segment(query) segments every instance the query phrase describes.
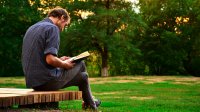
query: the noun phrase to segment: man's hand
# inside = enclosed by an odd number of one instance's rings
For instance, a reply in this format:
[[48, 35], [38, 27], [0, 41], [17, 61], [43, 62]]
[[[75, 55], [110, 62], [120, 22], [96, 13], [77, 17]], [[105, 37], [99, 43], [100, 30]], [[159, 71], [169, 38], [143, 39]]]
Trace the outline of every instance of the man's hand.
[[70, 69], [74, 67], [75, 63], [73, 63], [69, 60], [71, 59], [68, 59], [64, 61], [65, 70], [66, 69]]
[[47, 54], [46, 56], [46, 60], [47, 64], [52, 65], [50, 66], [58, 67], [66, 69], [70, 69], [74, 67], [75, 63], [73, 63], [70, 61], [70, 57], [64, 56], [60, 58], [57, 57], [51, 54]]
[[69, 59], [71, 58], [67, 56], [63, 56], [59, 58], [63, 61], [64, 61], [68, 59]]

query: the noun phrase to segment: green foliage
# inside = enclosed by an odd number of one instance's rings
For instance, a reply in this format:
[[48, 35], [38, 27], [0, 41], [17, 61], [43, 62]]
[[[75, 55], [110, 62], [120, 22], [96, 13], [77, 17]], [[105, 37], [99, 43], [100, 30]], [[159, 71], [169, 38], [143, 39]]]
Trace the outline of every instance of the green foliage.
[[0, 51], [0, 61], [1, 59], [0, 68], [1, 66], [0, 72], [0, 76], [16, 76], [21, 75], [23, 74], [21, 64], [21, 47], [22, 39], [20, 38], [1, 38], [0, 44], [0, 48], [3, 48]]
[[[170, 74], [176, 75], [179, 74], [191, 74], [195, 75], [199, 71], [193, 72], [197, 70], [190, 65], [198, 65], [198, 61], [194, 62], [192, 58], [198, 58], [199, 52], [200, 51], [199, 46], [199, 22], [198, 18], [199, 12], [199, 4], [198, 0], [173, 0], [175, 1], [167, 0], [152, 0], [148, 1], [144, 0], [140, 0], [139, 4], [141, 13], [145, 21], [148, 25], [148, 29], [146, 29], [146, 35], [143, 36], [141, 47], [142, 51], [144, 54], [144, 63], [150, 67], [150, 73], [159, 75]], [[184, 19], [189, 19], [186, 23]]]
[[164, 32], [163, 33], [158, 39], [153, 39], [150, 37], [145, 41], [144, 42], [145, 46], [142, 46], [142, 47], [144, 54], [144, 58], [150, 68], [152, 73], [157, 74], [167, 75], [168, 74], [176, 75], [182, 73], [186, 72], [185, 71], [183, 67], [183, 60], [186, 59], [186, 54], [183, 48], [182, 47], [180, 38], [176, 36], [176, 34], [172, 32], [166, 32], [168, 31]]
[[12, 2], [9, 0], [1, 0], [0, 3], [0, 7], [1, 7], [0, 11], [1, 15], [0, 24], [1, 28], [0, 29], [0, 40], [1, 38], [0, 45], [0, 76], [14, 76], [23, 75], [21, 64], [21, 54], [22, 38], [25, 33], [26, 29], [32, 24], [39, 20], [39, 13], [31, 7], [28, 1], [29, 0], [12, 0]]
[[199, 68], [200, 64], [200, 56], [195, 56], [197, 57], [193, 57], [190, 61], [190, 64], [189, 62], [187, 66], [186, 64], [186, 67], [189, 73], [195, 76], [199, 76], [200, 70]]
[[[0, 76], [22, 75], [21, 60], [21, 48], [23, 36], [28, 27], [45, 17], [48, 10], [56, 6], [60, 6], [67, 9], [70, 13], [71, 18], [71, 24], [61, 36], [61, 50], [60, 55], [64, 55], [73, 56], [87, 50], [93, 53], [86, 63], [90, 74], [94, 76], [100, 76], [101, 69], [108, 68], [109, 75], [134, 75], [138, 74], [149, 75], [185, 75], [189, 74], [199, 76], [199, 71], [198, 67], [200, 64], [200, 37], [200, 4], [199, 0], [140, 0], [135, 6], [130, 2], [125, 2], [125, 0], [87, 0], [85, 1], [75, 0], [13, 0], [0, 0], [0, 18], [0, 25], [2, 26], [0, 29]], [[84, 16], [80, 12], [90, 12], [90, 16]], [[139, 10], [138, 14], [134, 12], [133, 7], [137, 7]], [[186, 23], [184, 19], [188, 19]]]
[[0, 30], [1, 32], [0, 37], [15, 38], [22, 36], [25, 32], [28, 27], [34, 22], [38, 21], [38, 15], [37, 11], [32, 8], [29, 3], [28, 0], [13, 0], [12, 2], [9, 0], [1, 0], [0, 5], [0, 7], [3, 7], [0, 10], [1, 15], [0, 24], [0, 25], [4, 27], [1, 27]]

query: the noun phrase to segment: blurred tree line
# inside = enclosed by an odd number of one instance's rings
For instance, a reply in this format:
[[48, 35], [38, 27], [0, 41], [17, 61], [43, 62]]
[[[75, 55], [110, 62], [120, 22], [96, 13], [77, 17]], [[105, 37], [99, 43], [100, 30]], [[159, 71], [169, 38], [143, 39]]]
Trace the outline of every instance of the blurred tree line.
[[71, 24], [61, 35], [61, 40], [60, 55], [73, 56], [87, 50], [93, 55], [85, 62], [88, 66], [88, 71], [91, 76], [138, 75], [190, 75], [199, 76], [200, 71], [199, 67], [200, 63], [200, 0], [139, 0], [136, 2], [128, 2], [128, 0], [0, 0], [0, 12], [1, 16], [0, 21], [1, 28], [0, 29], [0, 76], [14, 76], [23, 75], [21, 64], [21, 49], [23, 37], [28, 27], [46, 17], [46, 13], [49, 9], [60, 6], [66, 9], [70, 12], [71, 20]]

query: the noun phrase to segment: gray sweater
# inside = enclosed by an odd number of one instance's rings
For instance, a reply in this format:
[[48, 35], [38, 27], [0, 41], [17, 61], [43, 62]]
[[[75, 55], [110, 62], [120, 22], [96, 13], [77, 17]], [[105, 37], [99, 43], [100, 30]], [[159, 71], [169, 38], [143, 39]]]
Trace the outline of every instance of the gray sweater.
[[56, 56], [57, 56], [59, 48], [60, 40], [59, 28], [55, 25], [53, 23], [49, 18], [45, 18], [45, 19], [31, 26], [27, 31], [25, 35], [23, 40], [22, 53], [22, 63], [23, 71], [25, 75], [26, 82], [26, 86], [30, 88], [34, 87], [39, 86], [49, 81], [54, 78], [59, 76], [61, 73], [61, 71], [57, 68], [51, 66], [46, 63], [46, 58], [44, 57], [48, 54], [52, 54]]

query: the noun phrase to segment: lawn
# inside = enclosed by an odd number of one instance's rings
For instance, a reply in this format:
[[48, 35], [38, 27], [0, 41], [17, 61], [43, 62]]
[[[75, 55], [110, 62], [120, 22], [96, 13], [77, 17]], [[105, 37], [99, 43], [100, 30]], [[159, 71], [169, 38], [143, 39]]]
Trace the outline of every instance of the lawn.
[[[119, 77], [95, 78], [90, 78], [91, 88], [95, 97], [102, 100], [102, 104], [98, 111], [107, 112], [200, 112], [200, 78], [196, 77], [171, 76], [117, 76]], [[10, 78], [0, 78], [0, 87], [8, 87], [25, 88], [24, 77], [12, 77]], [[69, 111], [78, 112], [82, 111], [81, 106], [81, 101], [64, 101], [59, 104], [59, 110], [55, 111]], [[69, 87], [71, 88], [66, 88], [66, 90], [78, 90], [78, 87]], [[15, 110], [17, 109], [12, 109]]]

